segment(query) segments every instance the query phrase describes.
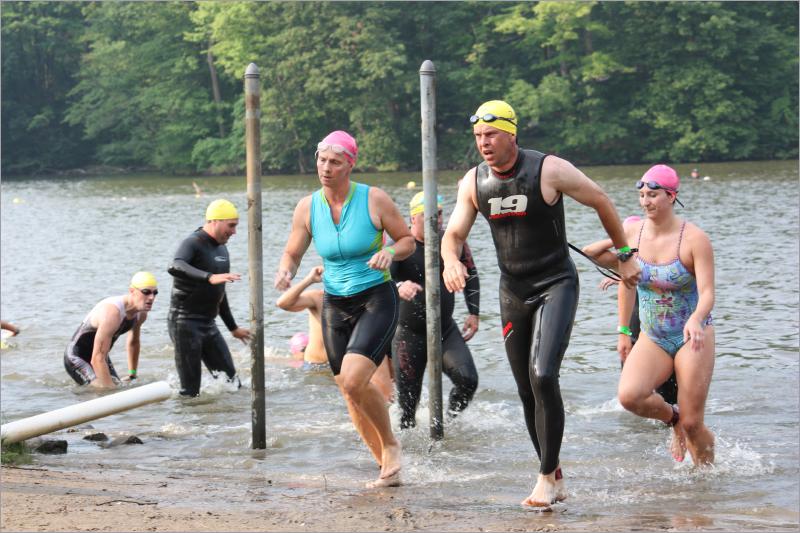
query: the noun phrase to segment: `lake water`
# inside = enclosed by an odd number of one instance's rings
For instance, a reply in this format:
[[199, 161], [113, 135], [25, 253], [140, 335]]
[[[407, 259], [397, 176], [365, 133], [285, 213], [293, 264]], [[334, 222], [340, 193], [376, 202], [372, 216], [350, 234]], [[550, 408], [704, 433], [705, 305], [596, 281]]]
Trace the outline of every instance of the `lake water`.
[[[717, 360], [707, 407], [707, 423], [716, 436], [716, 465], [710, 472], [695, 472], [690, 462], [675, 464], [668, 451], [670, 431], [624, 411], [615, 398], [618, 375], [615, 295], [597, 289], [601, 276], [583, 258], [575, 257], [581, 276], [581, 302], [560, 377], [567, 415], [561, 456], [570, 494], [567, 513], [556, 513], [547, 521], [566, 529], [632, 529], [797, 530], [800, 503], [798, 413], [798, 162], [704, 164], [700, 172], [711, 180], [685, 180], [680, 195], [687, 208], [678, 211], [707, 231], [715, 248]], [[63, 370], [62, 355], [68, 340], [92, 305], [106, 296], [124, 293], [132, 273], [141, 269], [155, 272], [162, 291], [143, 330], [139, 382], [165, 381], [178, 386], [166, 320], [171, 279], [165, 271], [179, 242], [202, 223], [205, 206], [217, 196], [235, 201], [243, 215], [240, 231], [229, 243], [233, 271], [243, 273], [243, 281], [227, 286], [231, 307], [240, 325], [248, 326], [247, 237], [245, 178], [194, 178], [206, 194], [197, 198], [189, 178], [135, 176], [66, 180], [5, 180], [2, 184], [1, 315], [24, 330], [1, 355], [2, 421], [6, 422], [90, 399], [98, 393], [78, 388]], [[312, 490], [321, 480], [357, 493], [377, 469], [351, 426], [336, 386], [328, 375], [304, 373], [288, 366], [288, 338], [305, 328], [306, 316], [278, 311], [272, 282], [297, 200], [319, 186], [315, 176], [264, 177], [264, 277], [268, 449], [250, 450], [250, 349], [226, 334], [245, 387], [236, 392], [204, 373], [201, 397], [192, 400], [172, 399], [93, 422], [97, 432], [137, 434], [146, 445], [103, 449], [81, 438], [83, 433], [59, 433], [70, 442], [68, 455], [35, 457], [36, 462], [49, 467], [78, 470], [87, 462], [124, 470], [170, 471], [182, 476], [221, 477], [252, 484], [266, 476]], [[469, 344], [481, 378], [474, 402], [461, 417], [445, 426], [445, 440], [432, 443], [428, 435], [427, 391], [417, 414], [418, 428], [403, 431], [405, 486], [397, 489], [398, 497], [414, 498], [415, 490], [437, 489], [443, 507], [457, 505], [494, 513], [524, 513], [517, 503], [531, 491], [538, 467], [502, 346], [497, 289], [498, 271], [487, 224], [479, 217], [469, 239], [481, 277], [481, 329]], [[623, 217], [640, 212], [634, 183], [646, 166], [584, 168], [608, 191]], [[568, 239], [578, 247], [604, 236], [594, 212], [568, 200], [566, 210]], [[378, 185], [392, 195], [404, 213], [413, 191], [404, 187], [416, 174], [355, 175], [356, 180]], [[456, 173], [438, 174], [447, 218], [454, 205]], [[126, 369], [123, 339], [111, 351], [118, 370]], [[312, 246], [298, 274], [319, 262]], [[462, 323], [466, 307], [457, 301], [457, 321]], [[395, 405], [391, 409], [395, 429], [400, 417]], [[676, 167], [688, 177], [690, 166]], [[445, 398], [451, 384], [444, 378]]]

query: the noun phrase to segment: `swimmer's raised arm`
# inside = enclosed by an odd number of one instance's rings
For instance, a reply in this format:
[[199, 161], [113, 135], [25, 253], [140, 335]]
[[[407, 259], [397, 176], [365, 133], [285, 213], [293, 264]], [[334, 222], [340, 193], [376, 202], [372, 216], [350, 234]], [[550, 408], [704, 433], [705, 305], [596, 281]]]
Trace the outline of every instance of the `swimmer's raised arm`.
[[322, 266], [315, 266], [311, 270], [300, 282], [292, 286], [281, 295], [276, 302], [277, 306], [286, 311], [297, 312], [308, 309], [318, 309], [321, 299], [318, 293], [322, 291], [307, 291], [308, 287], [315, 283], [319, 283], [322, 279], [322, 274], [324, 270]]

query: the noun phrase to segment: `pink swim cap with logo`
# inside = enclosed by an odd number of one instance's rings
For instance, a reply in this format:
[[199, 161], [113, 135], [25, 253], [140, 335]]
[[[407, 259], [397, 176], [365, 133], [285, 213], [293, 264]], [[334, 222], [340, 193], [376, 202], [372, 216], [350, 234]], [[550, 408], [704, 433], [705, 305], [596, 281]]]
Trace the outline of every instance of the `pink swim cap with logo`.
[[290, 349], [293, 354], [302, 353], [308, 344], [309, 340], [308, 335], [303, 332], [299, 332], [292, 336], [289, 342]]

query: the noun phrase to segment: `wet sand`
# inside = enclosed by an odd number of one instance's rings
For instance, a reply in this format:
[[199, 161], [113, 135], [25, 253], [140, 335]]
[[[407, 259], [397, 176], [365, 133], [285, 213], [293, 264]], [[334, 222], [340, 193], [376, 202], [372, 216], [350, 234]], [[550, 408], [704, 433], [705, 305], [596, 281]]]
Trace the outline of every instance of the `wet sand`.
[[[561, 513], [534, 513], [514, 510], [509, 514], [506, 504], [499, 505], [495, 511], [458, 505], [457, 501], [444, 501], [432, 490], [385, 489], [372, 491], [326, 485], [325, 479], [319, 487], [299, 487], [290, 482], [273, 482], [265, 478], [259, 487], [232, 483], [226, 480], [212, 480], [166, 474], [127, 473], [119, 480], [117, 471], [97, 467], [78, 472], [68, 472], [38, 467], [4, 467], [0, 470], [1, 493], [0, 528], [4, 531], [408, 531], [552, 531], [564, 528], [553, 521]], [[573, 521], [569, 529], [576, 529]]]

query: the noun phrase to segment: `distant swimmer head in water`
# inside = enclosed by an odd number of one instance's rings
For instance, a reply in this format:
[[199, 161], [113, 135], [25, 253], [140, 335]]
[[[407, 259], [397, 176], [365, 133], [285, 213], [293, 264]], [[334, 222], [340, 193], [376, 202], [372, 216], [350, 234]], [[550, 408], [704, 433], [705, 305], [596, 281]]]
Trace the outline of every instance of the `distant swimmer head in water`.
[[646, 187], [652, 191], [660, 190], [664, 190], [667, 195], [672, 198], [683, 208], [682, 202], [677, 197], [680, 185], [680, 179], [676, 171], [667, 165], [660, 164], [652, 167], [636, 182], [636, 188], [640, 190]]
[[336, 130], [327, 135], [322, 141], [318, 143], [316, 154], [330, 150], [339, 155], [343, 155], [350, 163], [353, 168], [356, 164], [358, 153], [358, 148], [356, 140], [347, 132], [340, 130]]
[[290, 350], [293, 356], [300, 358], [302, 358], [304, 351], [308, 344], [309, 340], [308, 335], [304, 332], [299, 332], [294, 335], [290, 338], [289, 344]]

